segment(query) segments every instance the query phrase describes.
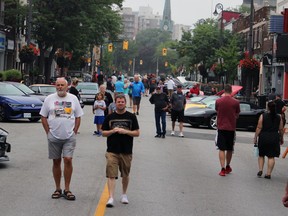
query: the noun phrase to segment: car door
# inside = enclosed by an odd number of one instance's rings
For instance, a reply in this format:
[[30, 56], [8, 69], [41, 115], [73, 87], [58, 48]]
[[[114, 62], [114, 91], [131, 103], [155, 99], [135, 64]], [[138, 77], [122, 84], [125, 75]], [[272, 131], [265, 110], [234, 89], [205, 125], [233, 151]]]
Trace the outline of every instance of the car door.
[[249, 125], [251, 120], [251, 115], [252, 115], [251, 111], [251, 107], [250, 104], [242, 102], [240, 102], [240, 111], [239, 118], [237, 120], [237, 128], [247, 128], [247, 125]]

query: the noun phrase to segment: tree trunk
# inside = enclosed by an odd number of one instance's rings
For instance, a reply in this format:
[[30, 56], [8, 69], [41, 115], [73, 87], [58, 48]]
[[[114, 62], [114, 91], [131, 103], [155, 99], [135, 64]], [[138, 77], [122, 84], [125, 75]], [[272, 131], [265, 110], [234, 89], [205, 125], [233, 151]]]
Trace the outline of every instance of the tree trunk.
[[45, 67], [45, 81], [46, 83], [50, 83], [51, 72], [51, 68], [55, 52], [56, 52], [56, 48], [54, 47], [53, 47], [49, 54], [49, 56], [47, 60], [46, 58]]

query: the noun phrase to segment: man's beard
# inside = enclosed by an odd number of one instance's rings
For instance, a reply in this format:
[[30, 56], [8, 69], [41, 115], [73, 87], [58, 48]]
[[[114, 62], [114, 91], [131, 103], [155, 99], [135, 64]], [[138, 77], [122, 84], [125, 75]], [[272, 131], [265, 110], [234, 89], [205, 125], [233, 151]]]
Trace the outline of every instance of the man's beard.
[[62, 90], [63, 91], [57, 90], [57, 94], [59, 97], [63, 97], [66, 96], [66, 91]]

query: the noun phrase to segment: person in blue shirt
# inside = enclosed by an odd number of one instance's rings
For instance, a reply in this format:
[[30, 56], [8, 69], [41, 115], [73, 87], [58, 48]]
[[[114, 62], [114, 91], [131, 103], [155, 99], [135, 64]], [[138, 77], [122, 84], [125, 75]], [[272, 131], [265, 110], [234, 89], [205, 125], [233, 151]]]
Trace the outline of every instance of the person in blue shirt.
[[118, 79], [115, 84], [115, 90], [114, 94], [117, 94], [115, 95], [120, 94], [124, 94], [124, 83], [121, 78], [122, 77], [118, 77]]
[[140, 103], [142, 94], [146, 93], [145, 92], [145, 88], [143, 84], [140, 80], [140, 76], [138, 75], [134, 75], [134, 82], [131, 83], [129, 88], [133, 89], [132, 90], [133, 108], [133, 114], [139, 115]]

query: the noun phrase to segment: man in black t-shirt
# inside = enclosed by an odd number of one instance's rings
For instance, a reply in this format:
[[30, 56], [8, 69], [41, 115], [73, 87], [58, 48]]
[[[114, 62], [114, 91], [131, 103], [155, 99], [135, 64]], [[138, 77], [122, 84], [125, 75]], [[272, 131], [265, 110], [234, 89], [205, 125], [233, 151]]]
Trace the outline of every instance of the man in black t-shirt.
[[108, 207], [114, 207], [114, 195], [116, 183], [116, 179], [118, 178], [118, 168], [121, 174], [122, 180], [122, 189], [121, 202], [124, 204], [128, 204], [128, 199], [126, 193], [128, 187], [129, 179], [129, 175], [131, 166], [133, 146], [133, 138], [139, 136], [139, 125], [136, 116], [126, 110], [126, 100], [125, 95], [120, 94], [115, 97], [116, 111], [106, 117], [102, 126], [102, 135], [107, 138], [107, 151], [105, 156], [107, 164], [106, 165], [106, 172], [109, 195], [109, 199], [106, 205]]

